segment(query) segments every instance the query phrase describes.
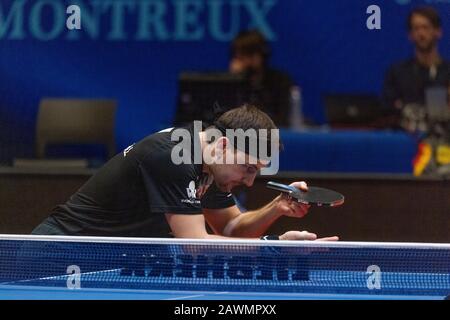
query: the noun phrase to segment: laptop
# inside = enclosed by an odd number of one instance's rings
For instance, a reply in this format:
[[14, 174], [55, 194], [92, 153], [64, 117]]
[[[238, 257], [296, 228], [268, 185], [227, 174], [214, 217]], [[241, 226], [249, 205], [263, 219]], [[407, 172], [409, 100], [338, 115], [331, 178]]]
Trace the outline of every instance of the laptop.
[[441, 122], [449, 121], [450, 117], [450, 110], [448, 104], [448, 88], [441, 86], [430, 87], [425, 89], [425, 105], [427, 114], [430, 121], [434, 121]]
[[329, 94], [324, 97], [325, 108], [325, 112], [328, 123], [332, 128], [352, 128], [359, 127], [357, 128], [371, 127], [373, 123], [383, 115], [383, 111], [381, 105], [380, 100], [377, 95], [363, 94]]

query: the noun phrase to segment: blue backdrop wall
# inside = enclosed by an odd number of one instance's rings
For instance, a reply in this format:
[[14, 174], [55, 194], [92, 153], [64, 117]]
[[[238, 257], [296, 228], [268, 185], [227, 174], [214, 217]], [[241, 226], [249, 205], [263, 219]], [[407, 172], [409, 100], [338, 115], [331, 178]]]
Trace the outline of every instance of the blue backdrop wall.
[[[321, 95], [326, 92], [359, 92], [380, 93], [384, 72], [391, 63], [412, 56], [412, 47], [406, 37], [405, 19], [412, 7], [422, 4], [432, 5], [440, 11], [444, 25], [444, 37], [440, 44], [441, 53], [449, 59], [450, 51], [450, 0], [411, 1], [407, 0], [308, 0], [70, 0], [0, 0], [0, 130], [1, 162], [12, 156], [33, 156], [35, 122], [39, 100], [43, 97], [90, 97], [116, 98], [119, 104], [116, 128], [118, 147], [122, 148], [155, 130], [169, 126], [174, 115], [178, 73], [183, 70], [225, 70], [228, 65], [229, 42], [240, 29], [259, 28], [270, 39], [273, 51], [271, 64], [289, 73], [302, 88], [304, 113], [318, 123], [324, 122]], [[81, 7], [82, 29], [69, 31], [66, 26], [66, 7], [76, 3]], [[381, 30], [369, 30], [366, 25], [368, 5], [377, 4], [381, 10]]]

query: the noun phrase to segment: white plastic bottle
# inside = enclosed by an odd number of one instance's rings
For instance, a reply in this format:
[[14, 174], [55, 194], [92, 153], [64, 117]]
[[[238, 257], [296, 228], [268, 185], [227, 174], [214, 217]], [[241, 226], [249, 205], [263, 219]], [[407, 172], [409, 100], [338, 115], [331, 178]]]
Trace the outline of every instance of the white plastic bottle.
[[298, 130], [303, 130], [304, 128], [304, 122], [302, 108], [302, 99], [301, 90], [299, 86], [292, 86], [290, 90], [290, 122], [289, 124], [291, 129]]

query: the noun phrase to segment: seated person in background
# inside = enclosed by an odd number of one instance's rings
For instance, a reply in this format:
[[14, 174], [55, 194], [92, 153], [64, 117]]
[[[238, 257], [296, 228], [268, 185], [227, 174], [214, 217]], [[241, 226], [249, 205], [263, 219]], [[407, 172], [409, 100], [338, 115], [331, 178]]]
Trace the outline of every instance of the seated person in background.
[[425, 93], [427, 88], [434, 87], [443, 87], [448, 89], [450, 96], [450, 62], [443, 59], [438, 52], [438, 42], [442, 35], [441, 20], [437, 11], [433, 8], [428, 6], [414, 9], [409, 15], [407, 21], [407, 25], [409, 33], [409, 38], [415, 46], [415, 53], [414, 57], [394, 65], [389, 69], [386, 75], [383, 92], [383, 103], [388, 114], [394, 117], [392, 119], [397, 126], [403, 108], [407, 105], [412, 104], [423, 106], [425, 103]]
[[263, 35], [257, 31], [243, 31], [236, 36], [231, 45], [231, 51], [230, 72], [235, 73], [242, 73], [249, 77], [250, 85], [250, 94], [249, 103], [257, 105], [270, 116], [277, 126], [282, 127], [289, 127], [290, 105], [290, 90], [293, 84], [289, 76], [284, 73], [269, 67], [270, 48], [267, 42]]

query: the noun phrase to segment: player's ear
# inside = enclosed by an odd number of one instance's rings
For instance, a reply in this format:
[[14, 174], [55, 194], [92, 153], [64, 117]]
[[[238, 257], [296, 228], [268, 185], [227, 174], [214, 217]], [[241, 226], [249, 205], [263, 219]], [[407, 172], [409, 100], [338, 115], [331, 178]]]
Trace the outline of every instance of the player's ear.
[[214, 147], [212, 153], [212, 154], [216, 160], [215, 159], [216, 163], [222, 163], [220, 160], [224, 159], [226, 150], [227, 142], [225, 137], [219, 137], [214, 143]]
[[224, 154], [226, 151], [228, 144], [229, 146], [229, 141], [227, 137], [220, 137], [217, 141], [216, 146], [216, 150], [221, 153]]
[[442, 28], [437, 28], [435, 32], [436, 36], [437, 39], [441, 39], [443, 34]]
[[227, 137], [222, 137], [217, 141], [218, 143], [218, 148], [217, 152], [220, 152], [220, 154], [225, 163], [229, 164], [234, 163], [235, 163], [235, 159], [236, 155], [235, 156], [235, 151], [230, 141]]

